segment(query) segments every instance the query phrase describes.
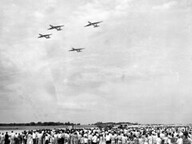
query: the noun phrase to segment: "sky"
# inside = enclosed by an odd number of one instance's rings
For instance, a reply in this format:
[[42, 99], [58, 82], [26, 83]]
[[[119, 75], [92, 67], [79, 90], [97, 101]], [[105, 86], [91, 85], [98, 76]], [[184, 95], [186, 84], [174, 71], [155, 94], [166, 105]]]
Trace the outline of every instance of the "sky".
[[[182, 123], [184, 124], [191, 123], [192, 115], [191, 102], [192, 70], [192, 1], [190, 0], [75, 0], [0, 0], [0, 7], [0, 113], [1, 117], [0, 122], [28, 122], [37, 121], [73, 122], [86, 124], [101, 121], [106, 122], [111, 121], [118, 122], [123, 121], [143, 123]], [[88, 27], [84, 27], [88, 21], [103, 21], [98, 28]], [[47, 30], [50, 24], [55, 25], [64, 24], [63, 31]], [[82, 53], [73, 52], [69, 52], [70, 47], [85, 47]], [[37, 39], [39, 33], [45, 34], [50, 33], [52, 34], [50, 39]]]

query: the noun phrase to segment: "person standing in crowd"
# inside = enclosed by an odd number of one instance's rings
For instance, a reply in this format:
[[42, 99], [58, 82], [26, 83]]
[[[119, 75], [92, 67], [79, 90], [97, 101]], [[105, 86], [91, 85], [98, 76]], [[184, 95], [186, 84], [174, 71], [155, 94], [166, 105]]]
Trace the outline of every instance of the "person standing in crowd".
[[19, 132], [18, 137], [19, 144], [22, 144], [22, 136]]
[[37, 134], [37, 144], [42, 144], [42, 135], [43, 135], [42, 131], [39, 131]]
[[105, 138], [106, 136], [106, 144], [111, 144], [111, 138], [109, 133], [107, 131]]
[[137, 137], [134, 133], [131, 138], [132, 138], [133, 144], [140, 144], [139, 141], [140, 143], [139, 139], [142, 137], [140, 135]]
[[106, 144], [106, 137], [104, 132], [100, 134], [99, 139], [99, 144]]
[[0, 133], [0, 144], [4, 144], [4, 133]]
[[69, 144], [70, 140], [70, 137], [69, 132], [66, 132], [65, 135], [65, 144]]
[[162, 141], [160, 137], [160, 133], [158, 133], [157, 136], [156, 140], [156, 144], [162, 144]]
[[88, 144], [88, 137], [89, 136], [85, 135], [84, 140], [84, 144]]
[[125, 134], [122, 134], [122, 144], [127, 144], [127, 138]]
[[42, 144], [45, 144], [46, 139], [45, 139], [47, 132], [45, 131], [43, 131], [42, 142]]
[[149, 144], [149, 142], [148, 135], [146, 133], [144, 136], [144, 144]]
[[[144, 144], [144, 140], [141, 134], [138, 136], [138, 138], [137, 137], [136, 135], [137, 140], [138, 139], [138, 144]], [[137, 144], [137, 141], [136, 142]]]
[[92, 138], [92, 144], [97, 144], [97, 136], [95, 132]]
[[111, 144], [115, 144], [115, 137], [114, 132], [112, 132], [111, 139]]
[[37, 144], [37, 133], [34, 131], [32, 131], [33, 143], [33, 144]]
[[117, 136], [117, 144], [122, 144], [122, 137], [120, 131]]
[[183, 144], [192, 144], [192, 142], [188, 137], [188, 132], [184, 132], [183, 137]]
[[54, 144], [54, 135], [52, 133], [49, 138], [49, 144]]
[[165, 133], [163, 138], [164, 142], [164, 144], [168, 144], [169, 138], [168, 139], [168, 135], [169, 134]]
[[90, 130], [88, 133], [88, 144], [92, 144], [92, 135]]
[[80, 139], [80, 144], [84, 144], [84, 135], [82, 133]]
[[176, 144], [177, 140], [177, 139], [174, 135], [174, 133], [172, 133], [170, 139], [171, 144]]
[[27, 136], [27, 144], [33, 144], [33, 140], [32, 133], [30, 131]]
[[8, 132], [6, 132], [4, 142], [4, 144], [9, 144], [10, 142]]
[[150, 131], [148, 138], [148, 140], [149, 144], [153, 144], [153, 138], [151, 133]]
[[78, 144], [78, 135], [76, 131], [74, 134], [74, 144]]
[[45, 138], [45, 144], [49, 144], [49, 135], [50, 134], [46, 133]]
[[118, 135], [116, 131], [114, 134], [115, 142], [115, 144], [118, 144]]
[[23, 136], [22, 141], [23, 144], [27, 144], [27, 134], [25, 130], [22, 134], [22, 138]]
[[10, 137], [10, 144], [15, 144], [14, 137], [15, 139], [15, 134], [12, 130], [11, 132]]
[[182, 135], [178, 135], [178, 138], [176, 144], [183, 144], [183, 142]]
[[18, 134], [16, 133], [15, 132], [14, 140], [14, 144], [19, 144]]

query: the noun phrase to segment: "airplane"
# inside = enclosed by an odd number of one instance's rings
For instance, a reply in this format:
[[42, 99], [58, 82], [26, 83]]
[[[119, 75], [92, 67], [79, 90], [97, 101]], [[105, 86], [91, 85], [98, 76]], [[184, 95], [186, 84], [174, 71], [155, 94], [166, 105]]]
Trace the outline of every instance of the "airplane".
[[48, 39], [51, 37], [49, 36], [53, 34], [48, 34], [42, 35], [44, 34], [39, 34], [39, 37], [37, 38], [43, 38], [43, 37], [47, 39]]
[[90, 26], [99, 27], [99, 25], [97, 25], [103, 21], [93, 22], [88, 21], [88, 24], [83, 27], [87, 27]]
[[81, 50], [85, 48], [73, 48], [73, 46], [71, 50], [68, 51], [71, 51], [82, 52]]
[[48, 25], [51, 27], [47, 30], [57, 29], [55, 30], [59, 31], [63, 30], [60, 28], [64, 26], [65, 25], [52, 26], [54, 25]]

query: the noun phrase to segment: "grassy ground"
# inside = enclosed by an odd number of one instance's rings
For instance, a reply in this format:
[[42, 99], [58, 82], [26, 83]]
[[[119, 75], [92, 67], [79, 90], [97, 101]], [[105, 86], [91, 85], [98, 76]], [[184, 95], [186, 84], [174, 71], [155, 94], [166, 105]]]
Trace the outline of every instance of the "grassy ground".
[[[59, 125], [57, 126], [0, 126], [0, 130], [28, 130], [43, 129], [57, 129], [68, 128], [68, 126], [64, 125]], [[79, 126], [75, 126], [73, 127], [78, 129], [79, 128], [91, 128], [96, 126], [88, 125], [77, 125]]]

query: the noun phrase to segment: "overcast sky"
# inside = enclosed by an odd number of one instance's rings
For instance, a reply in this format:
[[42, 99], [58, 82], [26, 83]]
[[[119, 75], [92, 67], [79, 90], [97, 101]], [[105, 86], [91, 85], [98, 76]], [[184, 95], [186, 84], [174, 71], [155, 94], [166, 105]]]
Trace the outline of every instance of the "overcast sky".
[[[189, 123], [192, 119], [192, 89], [192, 8], [192, 0], [39, 0], [0, 0], [0, 7], [0, 113], [0, 122], [58, 121], [63, 122], [67, 121], [85, 123], [93, 123], [99, 121], [126, 121], [144, 123]], [[48, 31], [49, 24], [56, 25], [64, 24], [65, 25], [62, 31]], [[84, 27], [88, 21], [103, 21], [98, 28]], [[71, 52], [67, 51], [73, 47], [85, 47], [82, 53]], [[37, 39], [39, 33], [45, 34], [51, 33], [51, 39]]]

